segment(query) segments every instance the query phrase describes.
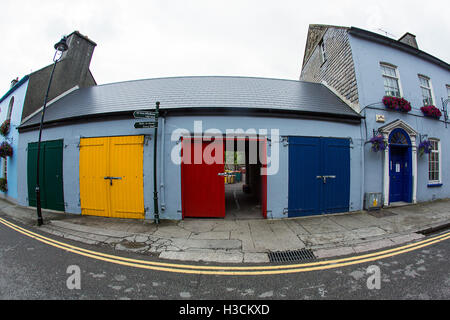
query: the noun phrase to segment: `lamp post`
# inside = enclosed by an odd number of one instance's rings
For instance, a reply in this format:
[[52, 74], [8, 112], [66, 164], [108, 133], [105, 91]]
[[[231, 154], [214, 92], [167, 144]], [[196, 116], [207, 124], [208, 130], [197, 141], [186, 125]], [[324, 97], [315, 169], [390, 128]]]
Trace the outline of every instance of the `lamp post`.
[[64, 36], [59, 42], [54, 45], [55, 50], [56, 50], [55, 54], [53, 58], [53, 62], [54, 62], [50, 77], [46, 94], [44, 100], [39, 130], [39, 135], [37, 153], [37, 161], [36, 182], [36, 186], [35, 190], [36, 194], [36, 203], [38, 220], [37, 221], [38, 226], [41, 226], [43, 223], [41, 208], [40, 189], [39, 173], [40, 165], [40, 152], [42, 132], [46, 105], [48, 100], [48, 97], [53, 76], [55, 69], [57, 63], [61, 60], [63, 52], [68, 51], [67, 38]]

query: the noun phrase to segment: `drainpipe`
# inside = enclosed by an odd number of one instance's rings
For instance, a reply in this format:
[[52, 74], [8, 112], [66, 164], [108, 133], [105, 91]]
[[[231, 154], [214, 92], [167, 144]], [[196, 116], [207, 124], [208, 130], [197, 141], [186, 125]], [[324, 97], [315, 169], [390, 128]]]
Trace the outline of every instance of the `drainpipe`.
[[[360, 197], [361, 201], [361, 209], [364, 210], [365, 188], [365, 148], [367, 137], [367, 131], [366, 129], [364, 136], [363, 134], [363, 130], [362, 125], [360, 125], [361, 143], [361, 168], [362, 172], [361, 177], [361, 193]], [[366, 114], [366, 110], [364, 110], [364, 119], [361, 121], [364, 121], [365, 126], [367, 125]]]
[[154, 178], [154, 215], [155, 223], [158, 224], [160, 223], [159, 215], [158, 200], [157, 176], [157, 152], [158, 130], [158, 123], [160, 102], [156, 102], [155, 118], [154, 139], [154, 157], [153, 161], [154, 166], [154, 170], [153, 174]]
[[165, 118], [161, 116], [161, 159], [160, 157], [161, 162], [160, 167], [161, 167], [160, 180], [160, 190], [161, 196], [160, 194], [161, 202], [161, 211], [165, 211], [165, 173], [164, 166], [165, 160], [164, 162], [165, 152]]

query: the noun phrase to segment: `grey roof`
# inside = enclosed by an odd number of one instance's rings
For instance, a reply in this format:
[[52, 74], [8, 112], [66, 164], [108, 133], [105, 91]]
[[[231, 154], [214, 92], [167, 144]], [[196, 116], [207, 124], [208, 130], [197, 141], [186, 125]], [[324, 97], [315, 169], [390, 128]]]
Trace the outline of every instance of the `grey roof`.
[[[163, 78], [129, 81], [95, 86], [76, 90], [46, 108], [45, 123], [89, 116], [96, 116], [129, 111], [154, 109], [156, 100], [161, 102], [161, 110], [190, 109], [194, 108], [199, 109], [242, 108], [257, 110], [283, 111], [326, 114], [333, 116], [356, 119], [361, 117], [326, 87], [322, 84], [301, 81], [246, 77], [207, 76], [181, 77]], [[40, 122], [40, 113], [22, 123], [21, 128], [35, 125]]]

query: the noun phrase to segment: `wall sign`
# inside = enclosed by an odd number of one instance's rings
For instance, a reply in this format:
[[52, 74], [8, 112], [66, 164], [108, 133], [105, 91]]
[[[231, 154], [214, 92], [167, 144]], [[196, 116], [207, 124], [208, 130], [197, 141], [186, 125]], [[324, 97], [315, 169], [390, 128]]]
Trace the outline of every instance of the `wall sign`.
[[376, 115], [376, 122], [384, 123], [385, 121], [385, 116], [383, 115]]

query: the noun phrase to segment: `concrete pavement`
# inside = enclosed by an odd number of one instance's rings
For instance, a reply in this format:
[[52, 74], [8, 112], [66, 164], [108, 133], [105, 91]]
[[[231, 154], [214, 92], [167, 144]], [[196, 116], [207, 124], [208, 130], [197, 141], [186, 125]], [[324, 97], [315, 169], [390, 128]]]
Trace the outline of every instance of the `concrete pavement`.
[[[450, 223], [450, 199], [398, 207], [394, 207], [371, 212], [366, 211], [332, 215], [307, 217], [281, 220], [246, 219], [188, 219], [181, 221], [162, 221], [160, 226], [148, 221], [94, 217], [43, 211], [45, 224], [38, 229], [61, 237], [89, 244], [110, 246], [119, 251], [127, 251], [156, 256], [162, 259], [227, 263], [264, 263], [269, 262], [268, 252], [272, 252], [303, 249], [311, 249], [317, 258], [322, 258], [366, 252], [413, 241], [425, 237], [419, 231], [444, 225]], [[0, 199], [0, 213], [30, 226], [36, 226], [36, 214], [35, 209], [15, 205]]]

